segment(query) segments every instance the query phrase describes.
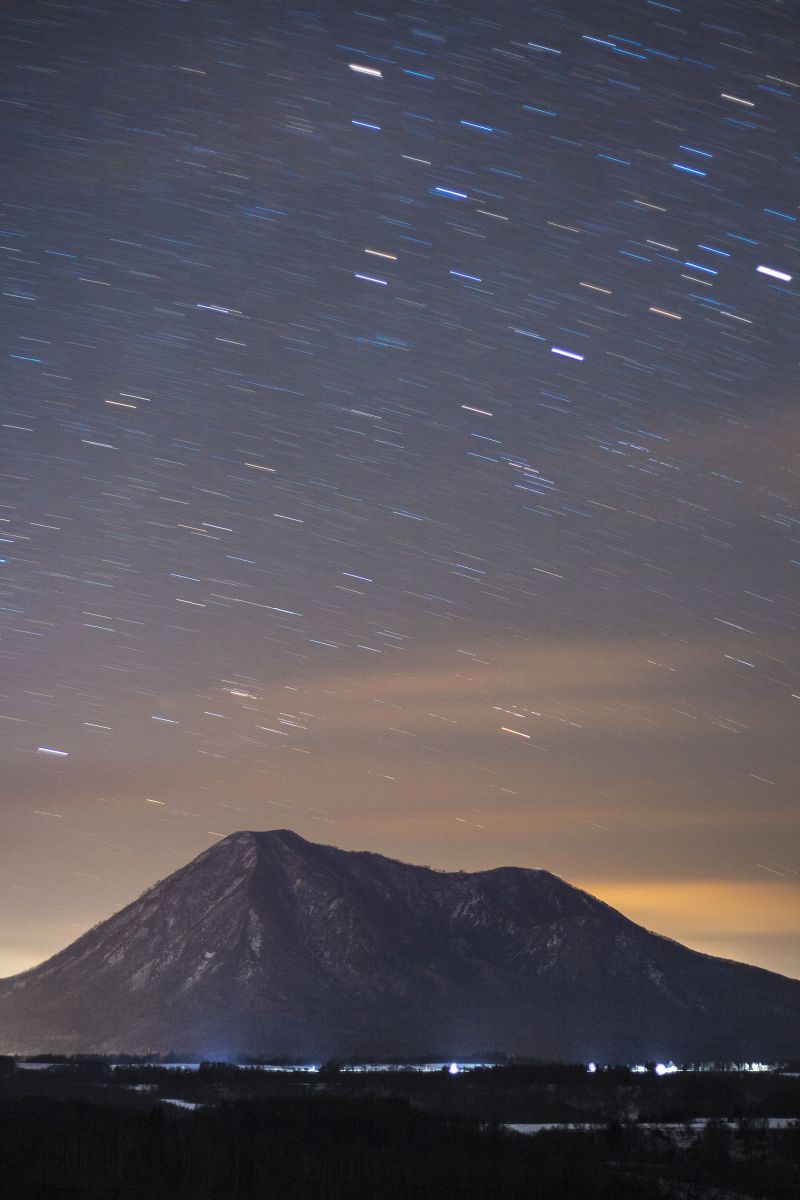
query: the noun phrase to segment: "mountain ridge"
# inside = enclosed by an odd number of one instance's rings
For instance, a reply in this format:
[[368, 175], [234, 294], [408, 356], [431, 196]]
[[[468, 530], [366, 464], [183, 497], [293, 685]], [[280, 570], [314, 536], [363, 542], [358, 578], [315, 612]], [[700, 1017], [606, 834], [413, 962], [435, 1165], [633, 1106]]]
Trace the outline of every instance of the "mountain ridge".
[[659, 1058], [691, 1059], [784, 1058], [797, 1053], [800, 1027], [800, 981], [696, 951], [639, 926], [604, 902], [543, 869], [500, 867], [474, 872], [447, 872], [370, 853], [316, 844], [286, 830], [244, 831], [228, 835], [40, 965], [0, 982], [0, 1050], [15, 1052], [139, 1052], [185, 1049], [206, 1057], [257, 1052], [297, 1056], [463, 1054], [492, 1047], [507, 1053], [547, 1058], [622, 1061]]

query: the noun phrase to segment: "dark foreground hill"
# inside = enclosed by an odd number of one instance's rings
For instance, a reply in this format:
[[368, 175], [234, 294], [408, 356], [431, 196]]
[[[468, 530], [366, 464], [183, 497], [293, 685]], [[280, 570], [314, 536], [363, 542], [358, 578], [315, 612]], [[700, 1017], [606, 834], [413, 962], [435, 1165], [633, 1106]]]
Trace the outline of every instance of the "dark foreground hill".
[[[531, 1196], [577, 1200], [657, 1200], [686, 1193], [666, 1192], [658, 1177], [642, 1180], [643, 1167], [611, 1163], [607, 1135], [569, 1135], [543, 1140], [517, 1136], [462, 1120], [429, 1114], [393, 1100], [350, 1101], [321, 1098], [236, 1103], [188, 1113], [153, 1107], [144, 1110], [49, 1100], [6, 1102], [0, 1098], [0, 1172], [9, 1194], [17, 1200], [140, 1200], [144, 1195], [159, 1200], [372, 1200], [377, 1196], [393, 1200], [530, 1200]], [[762, 1186], [758, 1197], [785, 1199]], [[657, 1157], [644, 1169], [663, 1171]]]
[[545, 871], [509, 867], [474, 873], [448, 873], [308, 842], [290, 831], [244, 832], [227, 837], [41, 966], [0, 983], [0, 1052], [182, 1051], [209, 1058], [248, 1054], [288, 1055], [293, 1057], [462, 1055], [488, 1049], [554, 1060], [777, 1060], [797, 1056], [800, 1039], [800, 983], [763, 970], [703, 955], [643, 929], [603, 903]]
[[[206, 1064], [195, 1072], [140, 1065], [117, 1070], [89, 1057], [43, 1071], [14, 1068], [0, 1059], [0, 1180], [16, 1200], [274, 1200], [551, 1200], [796, 1200], [800, 1193], [800, 1125], [758, 1119], [767, 1114], [797, 1115], [800, 1096], [793, 1074], [686, 1071], [663, 1077], [616, 1067], [589, 1074], [584, 1067], [515, 1065], [459, 1073], [417, 1071], [280, 1073]], [[579, 1123], [527, 1136], [508, 1133], [498, 1123], [555, 1120]], [[701, 1113], [730, 1119], [690, 1122]], [[631, 1124], [636, 1107], [640, 1120], [658, 1124]]]

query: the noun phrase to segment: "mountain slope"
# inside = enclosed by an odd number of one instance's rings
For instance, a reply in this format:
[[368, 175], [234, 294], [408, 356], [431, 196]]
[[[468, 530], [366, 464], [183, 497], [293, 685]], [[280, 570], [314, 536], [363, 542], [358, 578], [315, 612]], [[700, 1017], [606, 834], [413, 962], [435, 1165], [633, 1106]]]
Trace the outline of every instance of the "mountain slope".
[[0, 1052], [185, 1051], [208, 1057], [247, 1053], [301, 1056], [461, 1054], [489, 1048], [551, 1059], [784, 1059], [800, 1050], [800, 983], [763, 970], [705, 956], [645, 930], [596, 899], [545, 871], [509, 867], [474, 873], [448, 873], [308, 842], [288, 830], [230, 835], [45, 963], [0, 984]]

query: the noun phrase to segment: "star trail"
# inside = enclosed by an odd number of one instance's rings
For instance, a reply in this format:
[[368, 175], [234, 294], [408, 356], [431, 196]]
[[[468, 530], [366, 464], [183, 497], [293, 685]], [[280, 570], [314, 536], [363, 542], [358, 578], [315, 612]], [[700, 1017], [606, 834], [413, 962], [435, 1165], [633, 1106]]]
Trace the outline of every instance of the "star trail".
[[93, 0], [92, 4], [9, 2], [2, 16], [0, 241], [2, 366], [0, 462], [0, 975], [34, 964], [229, 831], [290, 826], [303, 836], [449, 869], [541, 865], [695, 947], [800, 976], [800, 863], [797, 802], [798, 628], [798, 115], [797, 26], [779, 0], [533, 4], [526, 1], [286, 6], [258, 0]]

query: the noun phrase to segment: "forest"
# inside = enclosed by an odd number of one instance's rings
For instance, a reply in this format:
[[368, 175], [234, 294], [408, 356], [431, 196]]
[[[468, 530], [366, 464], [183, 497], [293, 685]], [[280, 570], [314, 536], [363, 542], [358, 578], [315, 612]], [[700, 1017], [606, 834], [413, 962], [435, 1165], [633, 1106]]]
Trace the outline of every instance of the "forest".
[[[0, 1184], [16, 1200], [342, 1200], [488, 1200], [670, 1200], [796, 1200], [800, 1193], [800, 1122], [789, 1119], [774, 1129], [766, 1116], [794, 1118], [800, 1107], [800, 1082], [795, 1074], [750, 1076], [726, 1072], [634, 1077], [624, 1068], [588, 1075], [582, 1067], [522, 1065], [450, 1074], [409, 1072], [349, 1073], [332, 1063], [314, 1075], [248, 1070], [212, 1063], [191, 1072], [136, 1062], [116, 1069], [100, 1059], [67, 1061], [33, 1070], [0, 1061]], [[563, 1128], [522, 1135], [505, 1128], [509, 1121], [582, 1121], [592, 1128]], [[700, 1129], [689, 1124], [701, 1111], [712, 1119]]]

